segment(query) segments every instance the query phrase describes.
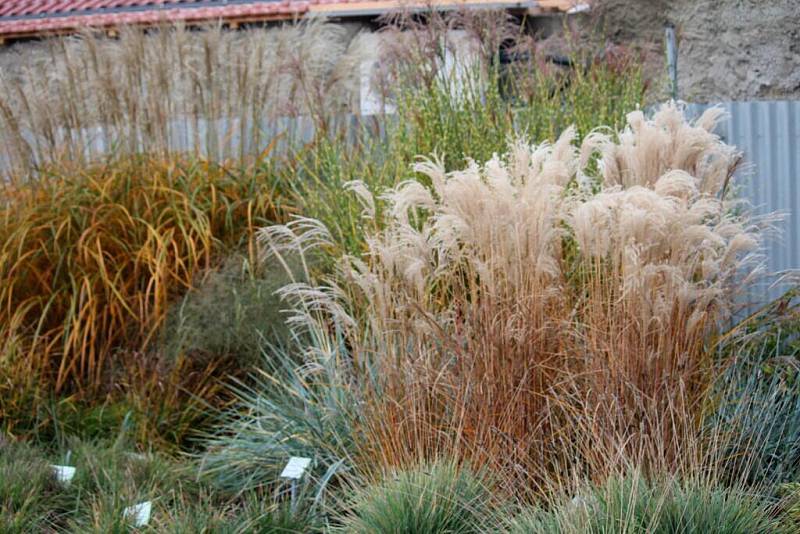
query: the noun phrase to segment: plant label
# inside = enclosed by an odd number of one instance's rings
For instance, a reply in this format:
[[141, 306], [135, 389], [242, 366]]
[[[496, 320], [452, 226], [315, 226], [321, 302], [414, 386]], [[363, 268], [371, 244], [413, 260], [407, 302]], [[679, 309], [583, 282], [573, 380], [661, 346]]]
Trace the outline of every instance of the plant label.
[[69, 485], [74, 476], [76, 472], [76, 468], [71, 466], [55, 465], [51, 465], [55, 477], [58, 482], [64, 485]]
[[123, 513], [123, 518], [132, 522], [134, 526], [138, 527], [145, 526], [149, 522], [152, 506], [152, 501], [146, 501], [126, 508]]
[[309, 465], [310, 465], [311, 459], [302, 457], [291, 457], [289, 461], [286, 465], [280, 476], [282, 478], [297, 480], [301, 478]]
[[130, 458], [130, 459], [138, 461], [146, 461], [148, 458], [148, 456], [141, 453], [129, 452], [125, 454]]

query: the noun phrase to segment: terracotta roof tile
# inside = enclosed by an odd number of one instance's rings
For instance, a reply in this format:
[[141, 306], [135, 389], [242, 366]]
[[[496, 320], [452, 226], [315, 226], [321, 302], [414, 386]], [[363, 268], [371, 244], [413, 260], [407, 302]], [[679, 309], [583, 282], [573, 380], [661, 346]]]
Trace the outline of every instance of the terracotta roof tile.
[[[307, 13], [311, 10], [322, 12], [332, 12], [337, 10], [336, 5], [349, 4], [351, 0], [0, 0], [0, 37], [34, 35], [55, 32], [61, 33], [70, 32], [86, 27], [113, 27], [126, 24], [154, 24], [162, 22], [199, 22], [219, 19], [242, 20], [289, 18]], [[494, 8], [501, 4], [511, 7], [555, 6], [564, 7], [574, 4], [573, 0], [434, 0], [438, 3], [453, 5], [462, 4], [491, 4]], [[407, 0], [357, 0], [353, 3], [362, 8], [372, 6], [378, 10], [386, 10], [403, 5]], [[419, 5], [427, 5], [428, 0], [419, 0]]]
[[205, 20], [268, 17], [282, 15], [287, 18], [308, 11], [308, 2], [291, 0], [93, 0], [8, 0], [0, 5], [0, 37], [11, 35], [25, 35], [54, 32], [71, 32], [83, 27], [110, 27], [127, 24], [152, 24], [162, 22], [200, 22]]

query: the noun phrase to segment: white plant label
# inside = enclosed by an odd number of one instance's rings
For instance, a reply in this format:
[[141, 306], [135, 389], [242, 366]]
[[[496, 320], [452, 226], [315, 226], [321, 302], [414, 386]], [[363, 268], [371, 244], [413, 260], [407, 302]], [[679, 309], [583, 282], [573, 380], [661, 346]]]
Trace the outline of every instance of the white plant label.
[[281, 478], [292, 479], [296, 480], [301, 478], [307, 468], [310, 464], [311, 460], [310, 458], [296, 457], [291, 457], [281, 474]]
[[137, 461], [146, 461], [148, 458], [148, 456], [141, 453], [129, 452], [125, 454], [130, 458]]
[[71, 466], [55, 465], [51, 465], [55, 477], [58, 482], [65, 485], [69, 485], [74, 476], [76, 472], [76, 468]]
[[152, 501], [146, 501], [126, 508], [123, 513], [123, 518], [132, 522], [134, 526], [138, 527], [145, 526], [149, 522], [152, 506]]

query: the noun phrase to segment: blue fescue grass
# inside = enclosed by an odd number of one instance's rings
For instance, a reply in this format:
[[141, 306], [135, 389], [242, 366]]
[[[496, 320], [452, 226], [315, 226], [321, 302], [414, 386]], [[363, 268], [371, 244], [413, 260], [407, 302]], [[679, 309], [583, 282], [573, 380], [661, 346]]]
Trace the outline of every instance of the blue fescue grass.
[[685, 483], [672, 480], [655, 483], [647, 481], [641, 474], [635, 473], [611, 478], [603, 485], [585, 488], [581, 495], [554, 504], [549, 507], [524, 511], [511, 521], [510, 529], [512, 533], [539, 534], [581, 533], [592, 534], [632, 533], [665, 534], [698, 534], [711, 532], [731, 534], [788, 532], [785, 525], [773, 517], [771, 505], [758, 497], [736, 490], [697, 483]]
[[[205, 451], [201, 456], [201, 467], [204, 476], [218, 487], [231, 491], [242, 491], [276, 484], [278, 476], [291, 456], [312, 457], [311, 479], [304, 483], [305, 494], [312, 495], [313, 505], [320, 505], [326, 493], [327, 485], [346, 475], [353, 464], [358, 417], [358, 405], [346, 377], [340, 373], [340, 358], [346, 357], [343, 342], [330, 344], [321, 336], [312, 332], [309, 336], [312, 348], [304, 359], [286, 347], [270, 345], [265, 348], [262, 368], [247, 384], [240, 382], [234, 387], [239, 403], [228, 415], [218, 431], [205, 434]], [[313, 345], [315, 338], [319, 345]]]
[[416, 468], [389, 472], [380, 482], [362, 488], [354, 493], [350, 501], [348, 513], [342, 518], [342, 524], [336, 532], [359, 534], [400, 534], [429, 533], [467, 534], [493, 531], [499, 527], [503, 502], [496, 498], [485, 474], [475, 473], [467, 466], [458, 466], [447, 460], [422, 465]]
[[780, 484], [800, 481], [800, 363], [800, 306], [796, 299], [796, 291], [792, 290], [738, 325], [727, 335], [723, 337], [718, 349], [722, 359], [730, 362], [718, 378], [710, 395], [705, 422], [707, 439], [713, 444], [719, 477], [730, 485], [776, 489]]

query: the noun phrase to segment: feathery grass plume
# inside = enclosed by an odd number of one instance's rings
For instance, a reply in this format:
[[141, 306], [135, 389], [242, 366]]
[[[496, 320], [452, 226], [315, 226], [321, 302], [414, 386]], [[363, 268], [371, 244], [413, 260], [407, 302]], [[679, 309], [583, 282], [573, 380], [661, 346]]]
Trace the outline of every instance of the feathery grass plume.
[[[736, 202], [717, 195], [739, 158], [706, 129], [714, 125], [709, 115], [689, 125], [674, 105], [665, 105], [650, 121], [633, 112], [618, 144], [589, 137], [579, 151], [570, 128], [553, 144], [512, 144], [509, 153], [452, 173], [430, 160], [417, 165], [425, 180], [404, 182], [384, 194], [385, 230], [368, 235], [366, 256], [345, 262], [341, 271], [348, 287], [333, 292], [348, 298], [347, 307], [337, 305], [335, 325], [348, 335], [354, 378], [363, 392], [363, 450], [378, 465], [402, 466], [447, 455], [498, 469], [513, 492], [569, 482], [571, 477], [601, 478], [630, 465], [676, 472], [694, 460], [701, 403], [711, 383], [714, 368], [707, 345], [731, 310], [738, 291], [758, 274], [759, 227]], [[628, 147], [647, 174], [654, 165], [662, 175], [652, 179], [625, 170], [628, 182], [620, 183], [618, 169], [607, 163], [591, 174], [589, 161], [594, 150], [606, 161], [622, 147]], [[318, 314], [323, 308], [315, 304], [325, 292], [304, 290], [296, 296]], [[651, 137], [656, 129], [663, 143], [640, 143], [640, 136]], [[356, 313], [360, 324], [340, 320], [345, 310]], [[593, 187], [577, 187], [580, 176], [591, 176]], [[648, 156], [677, 166], [645, 163]]]

